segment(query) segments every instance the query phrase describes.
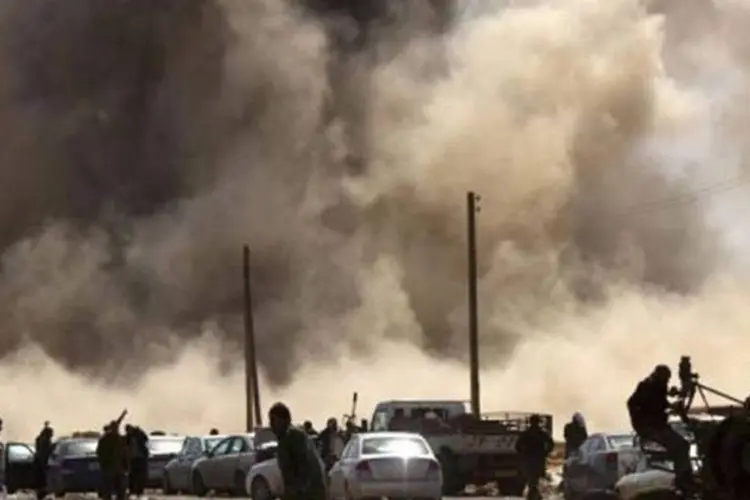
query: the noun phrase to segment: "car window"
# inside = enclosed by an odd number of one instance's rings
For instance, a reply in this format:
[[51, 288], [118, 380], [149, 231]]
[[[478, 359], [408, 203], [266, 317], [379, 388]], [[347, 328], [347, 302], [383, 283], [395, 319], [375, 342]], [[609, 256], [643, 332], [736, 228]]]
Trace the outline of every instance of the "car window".
[[371, 427], [371, 431], [386, 431], [388, 428], [388, 410], [381, 410], [374, 413], [372, 420]]
[[156, 455], [176, 454], [181, 451], [185, 438], [180, 437], [172, 438], [166, 437], [154, 438], [152, 437], [148, 442], [148, 447], [151, 454]]
[[349, 442], [342, 451], [341, 458], [344, 459], [351, 459], [356, 458], [358, 447], [358, 438], [354, 436]]
[[86, 440], [77, 440], [67, 441], [60, 443], [57, 449], [59, 455], [67, 457], [72, 456], [91, 456], [95, 455], [98, 444], [97, 440], [90, 439]]
[[606, 450], [607, 448], [605, 440], [600, 436], [594, 436], [591, 441], [588, 452], [589, 454], [598, 453]]
[[361, 455], [388, 455], [411, 456], [426, 455], [430, 453], [430, 450], [422, 439], [415, 437], [395, 437], [391, 436], [383, 437], [368, 437], [366, 436], [362, 438]]
[[246, 450], [247, 446], [245, 439], [241, 438], [234, 438], [231, 443], [228, 449], [229, 454], [241, 453], [242, 451]]
[[208, 451], [212, 450], [215, 446], [225, 438], [219, 437], [212, 437], [208, 438], [203, 438], [202, 443], [203, 448], [197, 452], [199, 454], [205, 452], [203, 451]]
[[591, 447], [594, 440], [593, 436], [585, 440], [583, 444], [579, 447], [579, 451], [582, 456], [585, 456], [590, 453]]
[[8, 460], [13, 462], [22, 461], [32, 461], [34, 456], [33, 452], [28, 446], [21, 444], [10, 444], [7, 450], [8, 456]]
[[191, 453], [191, 447], [193, 440], [192, 438], [186, 438], [181, 449], [179, 453], [180, 456], [189, 456]]
[[227, 453], [231, 444], [232, 444], [233, 438], [226, 438], [220, 442], [212, 449], [211, 454], [214, 456], [218, 456], [223, 455]]
[[623, 434], [621, 435], [611, 435], [607, 437], [607, 440], [610, 448], [617, 450], [625, 448], [629, 448], [634, 446], [634, 436], [631, 434]]

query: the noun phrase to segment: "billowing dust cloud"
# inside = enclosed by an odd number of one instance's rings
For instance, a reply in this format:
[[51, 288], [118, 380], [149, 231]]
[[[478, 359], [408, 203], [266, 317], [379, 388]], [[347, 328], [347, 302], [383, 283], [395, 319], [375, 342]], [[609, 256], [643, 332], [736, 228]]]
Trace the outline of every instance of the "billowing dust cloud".
[[[0, 395], [7, 434], [30, 437], [47, 418], [60, 430], [97, 427], [127, 407], [133, 420], [145, 426], [187, 431], [240, 429], [244, 420], [241, 246], [252, 246], [254, 300], [264, 407], [276, 399], [288, 400], [297, 418], [321, 419], [347, 411], [352, 391], [359, 391], [362, 417], [382, 398], [467, 398], [465, 274], [465, 196], [470, 189], [482, 195], [478, 221], [484, 410], [547, 410], [561, 419], [580, 409], [594, 427], [625, 426], [624, 397], [653, 364], [691, 354], [707, 381], [744, 395], [743, 350], [750, 320], [745, 308], [750, 296], [740, 259], [734, 259], [745, 201], [741, 178], [747, 141], [747, 55], [741, 20], [749, 11], [744, 3], [719, 4], [707, 14], [703, 1], [676, 11], [668, 1], [648, 9], [634, 0], [522, 2], [484, 13], [476, 1], [451, 12], [449, 2], [388, 2], [382, 12], [315, 11], [292, 0], [182, 0], [178, 9], [169, 2], [130, 2], [7, 0], [1, 8], [0, 150], [3, 196], [0, 201], [2, 349]], [[730, 183], [716, 197], [716, 182]]]

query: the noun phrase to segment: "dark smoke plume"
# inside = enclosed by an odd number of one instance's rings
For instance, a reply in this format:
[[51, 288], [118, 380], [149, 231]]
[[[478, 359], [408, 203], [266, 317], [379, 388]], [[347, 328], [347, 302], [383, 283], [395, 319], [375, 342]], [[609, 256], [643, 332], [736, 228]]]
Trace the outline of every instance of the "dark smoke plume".
[[[540, 84], [514, 96], [512, 86], [528, 76], [511, 67], [492, 92], [482, 88], [451, 89], [452, 57], [475, 57], [450, 41], [457, 31], [455, 6], [443, 0], [380, 3], [382, 10], [357, 10], [370, 2], [293, 3], [280, 1], [6, 0], [0, 10], [0, 179], [4, 192], [0, 204], [2, 356], [33, 341], [71, 370], [119, 381], [127, 370], [170, 362], [175, 349], [209, 330], [223, 339], [225, 362], [231, 364], [241, 338], [240, 246], [252, 243], [261, 363], [272, 384], [287, 384], [302, 364], [336, 357], [341, 343], [367, 354], [378, 340], [364, 331], [351, 332], [350, 313], [366, 304], [363, 281], [375, 286], [381, 265], [399, 267], [400, 283], [421, 333], [407, 338], [436, 357], [464, 355], [460, 336], [464, 295], [463, 192], [470, 188], [491, 193], [480, 222], [483, 293], [492, 310], [484, 331], [490, 347], [507, 354], [524, 330], [550, 319], [545, 311], [604, 300], [613, 277], [636, 286], [689, 294], [703, 283], [714, 253], [699, 210], [690, 204], [646, 217], [631, 216], [635, 206], [686, 190], [660, 174], [652, 157], [637, 154], [658, 112], [651, 82], [658, 69], [632, 50], [632, 75], [624, 67], [597, 87], [587, 80], [590, 70], [575, 59], [577, 46], [553, 39], [526, 41], [509, 33], [506, 50], [541, 54]], [[429, 97], [461, 91], [493, 99], [505, 91], [501, 116], [454, 135], [465, 142], [442, 137]], [[503, 130], [540, 130], [549, 126], [549, 144], [525, 144], [520, 135], [481, 163], [467, 166], [491, 128], [503, 142]], [[581, 109], [565, 139], [554, 132], [565, 104]], [[418, 153], [397, 142], [399, 129], [426, 145]], [[578, 85], [591, 85], [588, 102], [574, 102]], [[488, 74], [501, 69], [496, 60], [487, 67]], [[563, 90], [544, 94], [553, 83]]]

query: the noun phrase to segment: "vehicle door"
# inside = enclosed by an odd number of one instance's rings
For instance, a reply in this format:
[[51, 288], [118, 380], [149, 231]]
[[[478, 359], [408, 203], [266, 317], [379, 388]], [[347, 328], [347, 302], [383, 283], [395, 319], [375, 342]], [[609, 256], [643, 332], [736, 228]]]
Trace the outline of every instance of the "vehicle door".
[[241, 455], [249, 450], [248, 441], [243, 437], [233, 437], [226, 454], [219, 458], [216, 465], [216, 473], [218, 486], [223, 490], [228, 490], [234, 488], [235, 484], [235, 473], [238, 467]]
[[14, 442], [8, 442], [5, 447], [6, 472], [6, 484], [10, 492], [20, 489], [33, 489], [35, 484], [36, 475], [35, 466], [35, 454], [31, 447], [24, 443]]
[[213, 489], [219, 487], [218, 478], [218, 472], [222, 458], [229, 452], [229, 449], [235, 437], [228, 437], [216, 444], [216, 446], [208, 453], [207, 459], [200, 463], [200, 469], [205, 486], [209, 489]]
[[569, 457], [565, 462], [565, 466], [564, 479], [566, 487], [572, 493], [581, 493], [585, 491], [586, 471], [586, 462], [588, 451], [596, 435], [588, 438], [578, 449], [573, 451]]
[[170, 466], [169, 474], [172, 487], [183, 491], [189, 489], [190, 485], [192, 463], [200, 456], [202, 451], [200, 442], [200, 438], [194, 437], [187, 437], [184, 442], [181, 450], [176, 458], [174, 463]]
[[343, 450], [340, 460], [335, 463], [329, 472], [329, 483], [332, 496], [338, 498], [342, 498], [346, 497], [345, 488], [349, 471], [350, 471], [352, 462], [357, 460], [359, 453], [359, 436], [354, 434]]
[[235, 483], [237, 482], [235, 475], [237, 471], [241, 471], [244, 478], [256, 460], [256, 449], [258, 445], [258, 442], [250, 438], [244, 438], [245, 445], [238, 455], [237, 463], [235, 465], [232, 478]]

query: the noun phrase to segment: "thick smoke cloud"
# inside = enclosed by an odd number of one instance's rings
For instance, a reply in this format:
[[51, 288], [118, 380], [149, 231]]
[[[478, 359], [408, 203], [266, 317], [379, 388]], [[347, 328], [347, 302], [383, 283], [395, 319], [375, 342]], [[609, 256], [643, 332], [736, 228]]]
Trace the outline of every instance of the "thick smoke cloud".
[[[5, 399], [36, 390], [40, 422], [52, 412], [61, 426], [96, 425], [125, 404], [145, 424], [196, 430], [211, 425], [238, 426], [242, 420], [240, 347], [242, 336], [241, 245], [251, 243], [259, 351], [266, 391], [290, 399], [295, 408], [319, 418], [346, 404], [346, 391], [364, 390], [366, 402], [397, 396], [395, 374], [413, 373], [411, 396], [464, 396], [465, 318], [465, 192], [473, 189], [482, 195], [479, 219], [483, 358], [488, 380], [507, 389], [491, 402], [555, 411], [591, 410], [594, 423], [616, 425], [624, 421], [610, 403], [581, 407], [583, 400], [573, 389], [610, 364], [625, 392], [654, 359], [622, 353], [646, 348], [676, 358], [699, 343], [692, 328], [709, 318], [736, 318], [733, 327], [747, 323], [735, 307], [747, 293], [733, 282], [720, 281], [727, 260], [720, 227], [704, 204], [682, 201], [703, 180], [725, 179], [743, 168], [717, 151], [743, 151], [746, 116], [722, 105], [701, 78], [707, 70], [698, 49], [727, 57], [719, 75], [743, 66], [737, 29], [699, 26], [727, 43], [707, 46], [703, 38], [664, 38], [662, 19], [632, 0], [535, 2], [482, 16], [468, 16], [446, 2], [392, 2], [376, 13], [274, 0], [182, 0], [178, 9], [169, 2], [7, 0], [0, 11], [0, 160], [0, 242], [3, 246], [0, 291], [3, 325], [0, 347], [9, 385], [0, 391]], [[59, 408], [70, 396], [95, 407], [86, 418]], [[559, 387], [554, 372], [573, 362], [582, 368], [568, 375], [571, 387]], [[7, 415], [10, 432], [33, 432], [27, 417]], [[693, 165], [697, 137], [706, 138], [701, 157], [711, 168]], [[719, 145], [716, 130], [727, 130], [728, 138]], [[645, 332], [664, 328], [658, 340]]]

